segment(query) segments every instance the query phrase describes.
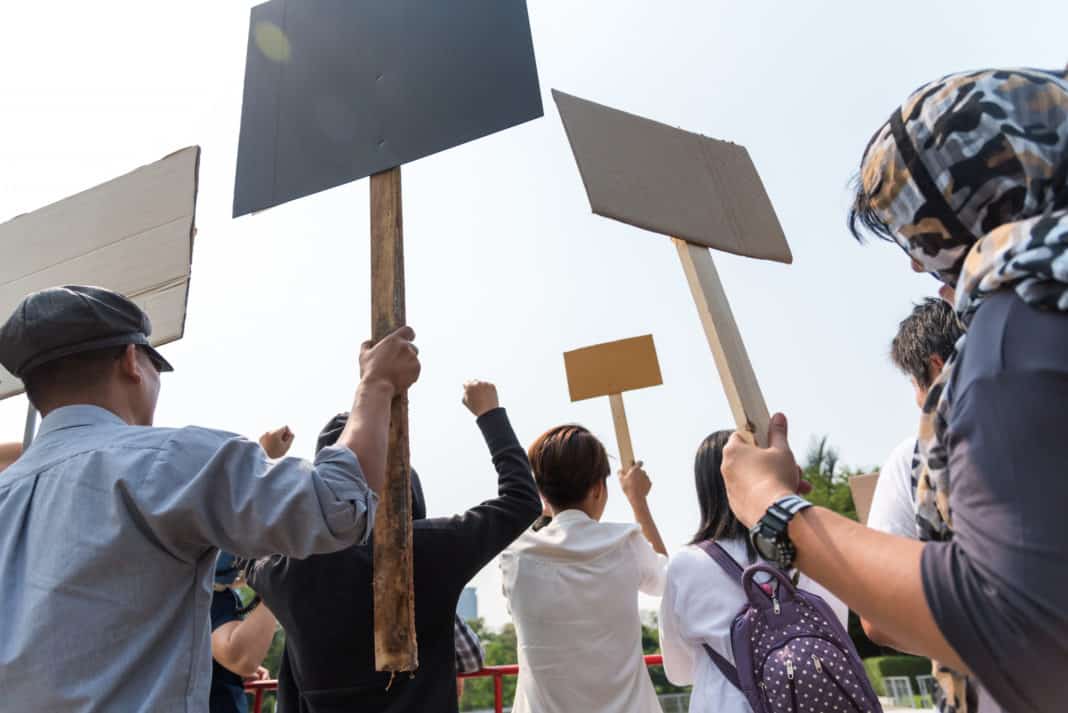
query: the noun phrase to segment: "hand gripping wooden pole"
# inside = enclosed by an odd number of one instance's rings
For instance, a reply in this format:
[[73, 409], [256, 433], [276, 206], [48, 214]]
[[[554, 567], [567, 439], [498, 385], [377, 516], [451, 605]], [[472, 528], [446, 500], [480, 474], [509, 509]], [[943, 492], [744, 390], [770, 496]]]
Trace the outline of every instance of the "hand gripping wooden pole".
[[[392, 672], [415, 671], [418, 665], [414, 612], [411, 500], [407, 393], [395, 395], [391, 404], [388, 454], [385, 484], [379, 502], [374, 530], [373, 559], [375, 670]], [[405, 297], [401, 184], [401, 173], [399, 167], [370, 176], [371, 212], [371, 243], [372, 337], [376, 342], [405, 324]]]
[[622, 394], [618, 393], [609, 395], [611, 409], [619, 452], [621, 467], [624, 471], [635, 463], [632, 444]]
[[674, 241], [720, 376], [737, 429], [743, 434], [748, 433], [758, 445], [767, 446], [769, 413], [709, 249], [675, 238]]

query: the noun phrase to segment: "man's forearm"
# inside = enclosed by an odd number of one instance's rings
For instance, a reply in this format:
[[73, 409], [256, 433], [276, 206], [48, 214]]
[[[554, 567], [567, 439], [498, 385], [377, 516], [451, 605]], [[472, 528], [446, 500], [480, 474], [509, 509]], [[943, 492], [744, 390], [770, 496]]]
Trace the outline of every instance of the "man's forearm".
[[252, 675], [265, 659], [273, 639], [277, 626], [275, 617], [265, 604], [261, 603], [234, 629], [230, 637], [228, 648], [236, 670], [234, 672], [244, 676]]
[[357, 388], [355, 399], [348, 421], [338, 441], [338, 445], [345, 445], [356, 454], [369, 487], [377, 494], [381, 493], [384, 484], [389, 441], [390, 407], [394, 392], [388, 383], [362, 381]]
[[638, 523], [645, 538], [657, 553], [667, 556], [667, 550], [653, 518], [646, 499], [642, 498], [630, 501], [631, 506], [637, 523]]
[[824, 508], [812, 507], [801, 512], [790, 522], [789, 535], [798, 551], [796, 564], [800, 570], [820, 583], [840, 598], [851, 608], [897, 642], [904, 642], [906, 649], [934, 658], [959, 671], [967, 671], [966, 667], [941, 633], [928, 606], [924, 592], [921, 571], [923, 543], [872, 530]]

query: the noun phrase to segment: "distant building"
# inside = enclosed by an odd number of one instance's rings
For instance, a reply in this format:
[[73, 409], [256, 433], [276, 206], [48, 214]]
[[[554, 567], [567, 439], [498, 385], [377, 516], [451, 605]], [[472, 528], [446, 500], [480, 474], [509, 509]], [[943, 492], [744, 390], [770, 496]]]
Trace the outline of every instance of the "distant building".
[[464, 621], [470, 621], [478, 618], [478, 601], [476, 589], [472, 587], [465, 587], [462, 592], [458, 602], [457, 612]]

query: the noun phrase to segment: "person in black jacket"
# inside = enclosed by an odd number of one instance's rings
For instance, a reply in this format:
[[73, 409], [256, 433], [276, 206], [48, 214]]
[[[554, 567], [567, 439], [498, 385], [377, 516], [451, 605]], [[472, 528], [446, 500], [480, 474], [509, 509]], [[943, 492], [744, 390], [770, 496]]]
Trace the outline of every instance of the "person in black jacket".
[[[454, 616], [460, 594], [466, 583], [538, 518], [542, 509], [527, 457], [517, 439], [492, 384], [476, 381], [465, 384], [464, 405], [475, 414], [498, 474], [499, 496], [454, 517], [426, 519], [421, 489], [413, 471], [413, 530], [415, 619], [420, 667], [412, 677], [375, 672], [372, 582], [372, 544], [357, 546], [329, 555], [317, 555], [301, 560], [276, 555], [258, 561], [249, 569], [249, 581], [286, 629], [287, 641], [279, 674], [278, 713], [402, 712], [447, 713], [457, 712]], [[319, 448], [329, 444], [339, 429], [336, 419], [321, 434]]]

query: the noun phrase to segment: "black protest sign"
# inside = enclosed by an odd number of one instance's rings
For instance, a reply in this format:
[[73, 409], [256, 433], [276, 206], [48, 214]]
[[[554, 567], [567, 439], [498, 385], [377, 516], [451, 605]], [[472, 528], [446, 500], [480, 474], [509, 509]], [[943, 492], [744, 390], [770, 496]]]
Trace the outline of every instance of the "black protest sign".
[[542, 116], [543, 111], [525, 0], [464, 0], [460, 2], [427, 2], [423, 0], [274, 0], [252, 9], [234, 200], [234, 216], [267, 208], [374, 174]]

